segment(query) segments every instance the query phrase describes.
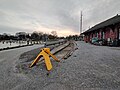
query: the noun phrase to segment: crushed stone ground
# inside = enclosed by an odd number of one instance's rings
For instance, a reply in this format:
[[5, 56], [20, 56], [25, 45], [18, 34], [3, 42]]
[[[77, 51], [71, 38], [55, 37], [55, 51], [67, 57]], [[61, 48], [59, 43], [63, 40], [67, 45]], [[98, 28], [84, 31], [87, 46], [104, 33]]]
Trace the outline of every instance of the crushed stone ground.
[[[48, 75], [46, 75], [47, 71], [44, 63], [39, 64], [28, 70], [27, 63], [31, 62], [27, 58], [24, 67], [19, 67], [22, 68], [21, 72], [18, 72], [21, 70], [15, 70], [14, 66], [10, 69], [4, 69], [9, 71], [5, 72], [5, 73], [7, 77], [3, 79], [2, 80], [2, 76], [0, 76], [0, 90], [10, 90], [8, 89], [17, 90], [120, 90], [120, 47], [116, 47], [98, 46], [93, 45], [80, 41], [77, 42], [77, 47], [78, 49], [74, 51], [72, 55], [69, 58], [61, 60], [61, 62], [59, 63], [52, 60], [53, 68], [50, 72], [50, 74]], [[30, 58], [34, 58], [35, 57], [34, 54], [37, 54], [37, 48], [35, 52], [34, 49], [31, 53], [31, 50], [28, 55], [30, 55]], [[5, 66], [7, 63], [5, 61], [4, 68], [9, 67]], [[25, 60], [26, 56], [26, 55], [23, 55]], [[6, 80], [6, 86], [5, 84], [4, 80], [5, 82]], [[2, 67], [0, 68], [1, 70], [2, 68]], [[16, 65], [18, 64], [17, 62]]]

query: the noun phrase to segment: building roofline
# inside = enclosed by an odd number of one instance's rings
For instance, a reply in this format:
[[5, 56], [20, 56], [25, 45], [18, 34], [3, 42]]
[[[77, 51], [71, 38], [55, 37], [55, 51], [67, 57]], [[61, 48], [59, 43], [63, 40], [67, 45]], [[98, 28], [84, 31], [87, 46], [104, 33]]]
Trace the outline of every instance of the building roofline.
[[82, 33], [84, 34], [89, 32], [94, 31], [107, 26], [114, 24], [120, 23], [120, 15], [117, 14], [117, 15], [113, 17], [102, 22], [96, 25], [84, 32]]

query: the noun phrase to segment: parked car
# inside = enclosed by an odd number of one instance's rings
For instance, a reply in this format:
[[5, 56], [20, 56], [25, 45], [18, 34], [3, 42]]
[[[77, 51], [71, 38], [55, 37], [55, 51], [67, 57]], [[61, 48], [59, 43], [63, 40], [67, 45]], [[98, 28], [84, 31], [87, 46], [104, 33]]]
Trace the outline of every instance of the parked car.
[[91, 43], [93, 44], [98, 41], [98, 38], [97, 37], [93, 37]]
[[103, 43], [103, 39], [98, 39], [97, 37], [93, 37], [95, 38], [92, 38], [92, 42], [91, 40], [92, 44], [97, 45], [102, 45]]

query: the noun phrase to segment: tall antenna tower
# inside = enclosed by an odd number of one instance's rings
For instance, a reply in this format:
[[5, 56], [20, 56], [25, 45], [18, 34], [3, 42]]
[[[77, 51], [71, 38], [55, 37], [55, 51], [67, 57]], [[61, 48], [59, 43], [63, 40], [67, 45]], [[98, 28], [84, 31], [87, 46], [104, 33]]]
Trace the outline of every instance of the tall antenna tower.
[[81, 10], [80, 19], [80, 35], [82, 32], [82, 20], [83, 14], [82, 16], [82, 12]]

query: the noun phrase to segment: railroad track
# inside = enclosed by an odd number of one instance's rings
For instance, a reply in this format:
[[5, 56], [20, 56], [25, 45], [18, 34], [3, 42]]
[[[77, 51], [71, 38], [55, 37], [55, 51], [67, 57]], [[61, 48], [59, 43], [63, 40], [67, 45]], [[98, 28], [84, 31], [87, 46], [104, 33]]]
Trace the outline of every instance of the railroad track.
[[63, 49], [56, 54], [57, 58], [58, 56], [58, 59], [62, 60], [60, 59], [66, 59], [70, 57], [77, 48], [76, 47], [76, 43], [74, 41], [70, 41], [68, 46]]

